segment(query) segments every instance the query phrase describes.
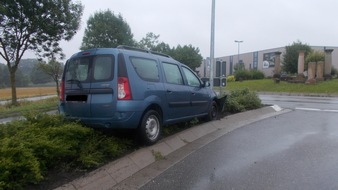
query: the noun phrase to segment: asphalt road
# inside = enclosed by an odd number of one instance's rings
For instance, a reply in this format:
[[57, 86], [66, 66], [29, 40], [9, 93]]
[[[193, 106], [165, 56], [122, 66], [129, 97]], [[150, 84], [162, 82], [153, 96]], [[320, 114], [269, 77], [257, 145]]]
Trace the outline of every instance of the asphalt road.
[[293, 111], [239, 128], [206, 145], [175, 164], [164, 172], [147, 183], [141, 189], [146, 190], [159, 189], [163, 190], [170, 189], [184, 189], [188, 190], [211, 189], [257, 189], [261, 190], [268, 189], [305, 189], [309, 190], [328, 189], [338, 189], [338, 125], [337, 98], [311, 98], [297, 97], [301, 100], [290, 99], [282, 101], [280, 97], [264, 97], [263, 103], [269, 101], [266, 99], [275, 99], [293, 110]]
[[309, 96], [294, 96], [272, 95], [262, 95], [263, 94], [259, 95], [259, 97], [262, 101], [263, 104], [274, 105], [274, 104], [284, 108], [297, 109], [305, 109], [307, 108], [312, 109], [329, 110], [333, 110], [334, 113], [338, 108], [338, 97], [331, 97]]

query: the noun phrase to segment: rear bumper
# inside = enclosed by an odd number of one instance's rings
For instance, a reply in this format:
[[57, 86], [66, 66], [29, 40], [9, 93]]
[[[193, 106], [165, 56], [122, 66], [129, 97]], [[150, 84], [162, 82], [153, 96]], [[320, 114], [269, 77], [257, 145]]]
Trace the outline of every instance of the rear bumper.
[[134, 112], [135, 113], [122, 113], [123, 117], [117, 118], [93, 118], [75, 117], [65, 116], [65, 118], [70, 120], [79, 121], [83, 124], [90, 127], [97, 128], [106, 128], [117, 129], [121, 129], [125, 128], [126, 129], [130, 129], [137, 128], [138, 126], [141, 115]]
[[140, 120], [142, 116], [142, 112], [131, 111], [127, 112], [126, 111], [122, 112], [115, 112], [113, 116], [111, 117], [78, 117], [70, 116], [69, 114], [65, 113], [63, 106], [58, 105], [58, 109], [60, 114], [64, 115], [65, 118], [69, 120], [78, 121], [87, 126], [95, 128], [101, 128], [122, 129], [130, 129], [137, 128], [139, 124]]

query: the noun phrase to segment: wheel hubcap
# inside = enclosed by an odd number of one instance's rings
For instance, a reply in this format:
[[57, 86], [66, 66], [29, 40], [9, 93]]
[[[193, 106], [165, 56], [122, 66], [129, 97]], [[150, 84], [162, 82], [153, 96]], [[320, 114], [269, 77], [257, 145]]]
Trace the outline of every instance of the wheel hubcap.
[[147, 120], [146, 125], [146, 131], [148, 138], [152, 140], [157, 138], [157, 137], [159, 133], [159, 123], [158, 119], [154, 116], [150, 116]]

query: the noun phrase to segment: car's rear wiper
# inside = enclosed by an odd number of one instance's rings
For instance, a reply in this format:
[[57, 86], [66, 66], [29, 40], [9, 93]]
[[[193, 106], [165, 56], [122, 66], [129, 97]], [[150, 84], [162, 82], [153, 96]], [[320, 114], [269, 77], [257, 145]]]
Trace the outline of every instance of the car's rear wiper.
[[84, 88], [82, 86], [82, 84], [79, 80], [75, 79], [70, 79], [65, 82], [71, 82], [71, 83], [75, 82], [80, 89]]

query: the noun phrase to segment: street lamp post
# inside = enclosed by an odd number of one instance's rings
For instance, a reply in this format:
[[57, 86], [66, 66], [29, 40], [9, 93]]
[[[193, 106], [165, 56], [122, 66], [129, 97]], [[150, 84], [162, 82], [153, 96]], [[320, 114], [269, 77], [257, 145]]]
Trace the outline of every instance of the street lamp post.
[[239, 68], [240, 64], [239, 66], [240, 59], [240, 43], [244, 42], [241, 40], [235, 40], [235, 43], [238, 43], [238, 63], [237, 61], [238, 65]]
[[220, 86], [219, 84], [220, 90], [220, 96], [222, 96], [222, 86], [223, 88], [222, 81], [223, 76], [222, 78], [223, 72], [222, 73], [223, 69], [222, 71], [222, 65], [223, 63], [221, 58], [219, 62], [220, 66], [219, 65], [220, 73], [220, 77], [219, 75], [220, 81]]
[[212, 0], [212, 4], [211, 17], [211, 35], [210, 52], [210, 84], [210, 88], [213, 89], [214, 83], [213, 84], [214, 70], [214, 37], [215, 29], [214, 31], [215, 25], [215, 0]]

